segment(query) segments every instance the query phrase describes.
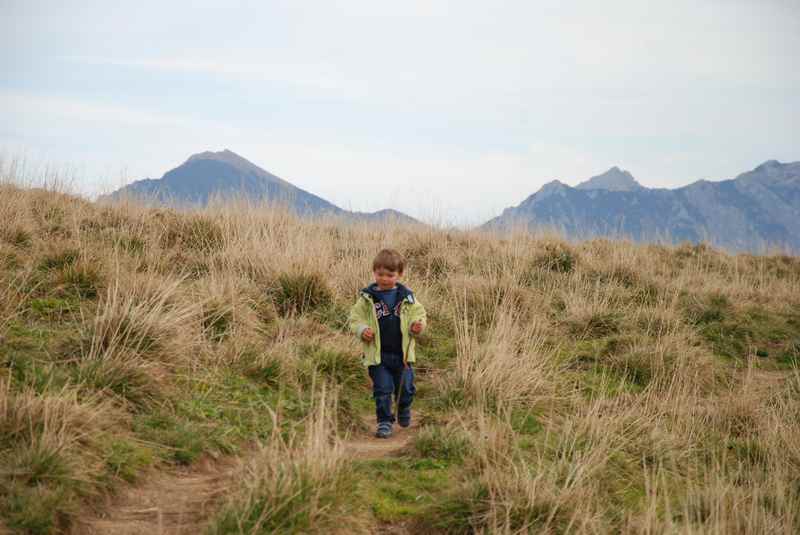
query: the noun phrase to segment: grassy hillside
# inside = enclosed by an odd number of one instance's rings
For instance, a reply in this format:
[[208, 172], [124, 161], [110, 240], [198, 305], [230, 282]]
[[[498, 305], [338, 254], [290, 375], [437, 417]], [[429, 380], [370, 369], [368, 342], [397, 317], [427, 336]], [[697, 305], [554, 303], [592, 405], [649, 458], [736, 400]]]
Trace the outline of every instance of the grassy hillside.
[[[800, 519], [800, 258], [733, 256], [702, 246], [670, 247], [595, 240], [575, 245], [551, 236], [518, 235], [505, 239], [469, 232], [301, 220], [278, 208], [227, 204], [185, 214], [130, 205], [100, 206], [56, 192], [0, 187], [0, 498], [0, 526], [21, 533], [79, 532], [84, 516], [103, 513], [105, 497], [148, 482], [153, 474], [195, 464], [208, 457], [237, 456], [247, 459], [207, 526], [207, 533], [370, 533], [378, 526], [418, 533], [797, 533]], [[373, 460], [348, 457], [341, 440], [365, 432], [363, 416], [374, 411], [366, 374], [358, 361], [359, 343], [343, 329], [345, 317], [358, 289], [369, 282], [372, 256], [385, 245], [397, 248], [409, 258], [406, 280], [429, 311], [430, 326], [420, 341], [416, 411], [422, 428], [401, 456]]]

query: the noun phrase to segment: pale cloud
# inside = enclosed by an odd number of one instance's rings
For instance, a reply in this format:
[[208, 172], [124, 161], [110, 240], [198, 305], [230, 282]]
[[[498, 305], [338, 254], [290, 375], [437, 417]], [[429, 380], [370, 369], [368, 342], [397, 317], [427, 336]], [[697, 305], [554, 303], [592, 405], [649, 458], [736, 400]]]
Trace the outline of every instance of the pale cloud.
[[423, 217], [479, 222], [522, 200], [551, 179], [573, 184], [616, 165], [629, 170], [647, 187], [676, 187], [700, 178], [727, 179], [768, 159], [800, 160], [800, 68], [800, 4], [789, 0], [720, 0], [659, 3], [634, 1], [505, 2], [417, 0], [399, 3], [357, 1], [240, 3], [232, 5], [213, 1], [112, 3], [91, 0], [67, 3], [11, 0], [0, 7], [0, 69], [9, 74], [0, 84], [0, 148], [26, 148], [51, 160], [79, 163], [93, 189], [106, 189], [126, 180], [160, 176], [196, 151], [231, 149], [283, 178], [346, 207], [365, 210], [393, 207]]
[[28, 122], [42, 126], [53, 121], [75, 121], [83, 123], [99, 123], [122, 127], [171, 128], [189, 129], [194, 128], [214, 128], [225, 129], [229, 127], [221, 123], [182, 116], [158, 113], [129, 107], [65, 97], [16, 92], [0, 91], [0, 112], [4, 117], [14, 118], [20, 122]]
[[355, 99], [366, 96], [365, 88], [356, 80], [340, 77], [331, 65], [321, 64], [284, 64], [267, 61], [248, 63], [235, 62], [227, 58], [205, 58], [169, 57], [146, 59], [126, 59], [85, 56], [66, 56], [60, 59], [69, 62], [101, 66], [132, 67], [151, 70], [190, 73], [201, 73], [247, 81], [277, 82], [289, 86], [309, 89], [324, 92], [334, 92], [339, 96]]

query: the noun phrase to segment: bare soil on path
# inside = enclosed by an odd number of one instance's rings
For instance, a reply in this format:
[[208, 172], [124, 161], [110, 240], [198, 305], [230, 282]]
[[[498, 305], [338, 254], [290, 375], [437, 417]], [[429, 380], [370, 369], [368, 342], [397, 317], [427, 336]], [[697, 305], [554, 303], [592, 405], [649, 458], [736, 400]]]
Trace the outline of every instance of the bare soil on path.
[[367, 460], [385, 458], [401, 454], [409, 445], [412, 439], [418, 432], [417, 418], [413, 419], [411, 424], [407, 429], [394, 424], [392, 436], [386, 439], [375, 438], [374, 433], [376, 425], [374, 416], [364, 416], [364, 423], [368, 431], [360, 433], [345, 442], [344, 446], [348, 456], [358, 460]]
[[[176, 470], [169, 472], [155, 472], [143, 483], [123, 490], [100, 507], [101, 513], [86, 515], [75, 523], [70, 533], [92, 535], [181, 535], [202, 533], [206, 524], [233, 486], [239, 469], [248, 457], [246, 452], [243, 456], [217, 459], [205, 458], [186, 470]], [[395, 424], [393, 435], [387, 439], [379, 439], [374, 436], [375, 425], [374, 416], [363, 416], [366, 429], [347, 438], [343, 444], [347, 456], [357, 460], [380, 459], [402, 454], [418, 431], [418, 427], [415, 421], [406, 429]], [[382, 526], [381, 533], [405, 533], [404, 529], [393, 530], [388, 526]]]
[[129, 487], [110, 499], [103, 505], [101, 514], [78, 519], [71, 533], [93, 535], [138, 535], [142, 534], [165, 535], [200, 534], [209, 517], [215, 512], [226, 492], [234, 484], [232, 480], [242, 463], [241, 459], [228, 458], [217, 460], [208, 458], [198, 462], [190, 469], [167, 472], [155, 472], [141, 484]]

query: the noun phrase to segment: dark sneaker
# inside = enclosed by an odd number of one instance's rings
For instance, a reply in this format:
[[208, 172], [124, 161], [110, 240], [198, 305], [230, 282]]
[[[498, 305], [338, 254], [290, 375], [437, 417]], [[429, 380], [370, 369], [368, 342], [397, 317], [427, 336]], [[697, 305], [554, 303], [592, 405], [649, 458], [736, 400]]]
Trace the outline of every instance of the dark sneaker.
[[392, 436], [392, 431], [391, 424], [379, 424], [375, 436], [378, 438], [388, 438]]
[[411, 423], [411, 411], [410, 407], [400, 407], [398, 411], [398, 422], [400, 426], [404, 428], [408, 427]]

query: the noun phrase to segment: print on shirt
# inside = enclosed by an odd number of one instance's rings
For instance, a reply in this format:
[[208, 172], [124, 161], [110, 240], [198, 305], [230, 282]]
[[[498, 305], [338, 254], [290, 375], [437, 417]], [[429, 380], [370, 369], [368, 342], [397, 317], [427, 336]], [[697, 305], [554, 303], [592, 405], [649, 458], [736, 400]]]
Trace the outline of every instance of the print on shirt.
[[390, 310], [387, 304], [381, 301], [374, 304], [377, 320], [391, 315], [400, 316], [400, 311], [401, 303], [399, 302], [396, 304], [393, 310]]

